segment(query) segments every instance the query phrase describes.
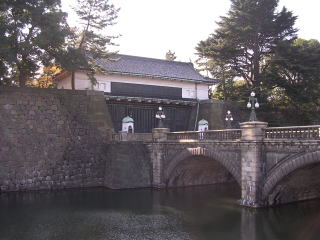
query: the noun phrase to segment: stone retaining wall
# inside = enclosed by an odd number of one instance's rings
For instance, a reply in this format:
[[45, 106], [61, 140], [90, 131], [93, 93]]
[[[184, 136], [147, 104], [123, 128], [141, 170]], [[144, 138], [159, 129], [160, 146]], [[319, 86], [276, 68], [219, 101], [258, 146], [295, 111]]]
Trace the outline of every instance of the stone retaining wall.
[[114, 189], [136, 188], [147, 187], [151, 187], [152, 178], [151, 173], [151, 168], [152, 169], [150, 156], [146, 144], [137, 142], [115, 142], [117, 143], [110, 144], [108, 148], [108, 159], [106, 163], [106, 171], [105, 186]]
[[241, 110], [241, 105], [238, 104], [240, 103], [234, 102], [226, 102], [219, 100], [214, 100], [210, 99], [212, 100], [205, 100], [201, 101], [199, 107], [198, 120], [199, 122], [202, 118], [208, 121], [210, 130], [216, 130], [225, 129], [226, 127], [226, 123], [225, 118], [228, 110], [230, 110], [233, 117], [233, 120], [231, 124], [233, 129], [234, 128], [240, 128], [239, 123], [247, 120], [248, 118], [248, 113]]
[[104, 185], [105, 170], [107, 158], [106, 145], [112, 125], [110, 117], [107, 112], [104, 98], [102, 92], [41, 89], [21, 88], [0, 88], [0, 191], [36, 190], [43, 189], [53, 189], [77, 187], [100, 186]]

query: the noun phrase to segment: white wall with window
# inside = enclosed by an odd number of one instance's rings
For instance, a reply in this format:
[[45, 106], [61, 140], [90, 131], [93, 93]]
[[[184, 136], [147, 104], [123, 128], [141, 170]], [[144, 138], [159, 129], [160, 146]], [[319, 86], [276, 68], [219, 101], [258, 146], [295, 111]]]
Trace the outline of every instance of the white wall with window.
[[[75, 73], [75, 89], [80, 90], [92, 90], [102, 91], [107, 93], [111, 93], [111, 82], [117, 82], [137, 84], [152, 85], [158, 86], [175, 87], [182, 89], [182, 98], [188, 98], [195, 99], [204, 100], [208, 99], [208, 84], [204, 83], [197, 83], [185, 81], [160, 79], [148, 77], [144, 77], [130, 76], [111, 74], [97, 74], [96, 77], [97, 83], [94, 87], [85, 72], [79, 72], [81, 71]], [[62, 88], [69, 89], [71, 88], [71, 77], [69, 82], [63, 80], [58, 83], [58, 88]]]

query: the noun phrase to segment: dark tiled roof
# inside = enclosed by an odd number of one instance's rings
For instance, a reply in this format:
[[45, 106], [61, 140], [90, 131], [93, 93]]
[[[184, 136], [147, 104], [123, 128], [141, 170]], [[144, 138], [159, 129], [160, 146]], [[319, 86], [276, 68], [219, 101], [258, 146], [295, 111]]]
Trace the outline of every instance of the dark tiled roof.
[[206, 78], [199, 74], [194, 68], [192, 63], [173, 61], [164, 60], [142, 57], [132, 56], [120, 54], [116, 54], [109, 57], [112, 59], [116, 59], [119, 61], [112, 61], [101, 59], [97, 59], [95, 62], [107, 72], [115, 74], [129, 75], [140, 76], [152, 77], [156, 78], [177, 80], [190, 81], [210, 83], [214, 83], [216, 80]]

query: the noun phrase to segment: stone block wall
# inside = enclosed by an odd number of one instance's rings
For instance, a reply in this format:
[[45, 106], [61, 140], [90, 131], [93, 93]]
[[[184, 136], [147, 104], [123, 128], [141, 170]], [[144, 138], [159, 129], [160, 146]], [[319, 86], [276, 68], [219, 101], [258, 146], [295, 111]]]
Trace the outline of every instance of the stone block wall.
[[225, 119], [227, 111], [230, 110], [233, 117], [232, 128], [240, 128], [239, 123], [245, 121], [246, 121], [248, 113], [241, 110], [241, 106], [239, 103], [235, 102], [226, 102], [219, 100], [205, 100], [200, 102], [198, 117], [198, 122], [202, 119], [208, 120], [209, 124], [209, 129], [212, 130], [216, 130], [225, 129], [226, 127], [226, 123]]
[[106, 171], [105, 186], [114, 189], [134, 188], [147, 187], [151, 187], [151, 169], [152, 169], [150, 156], [146, 144], [141, 143], [137, 142], [118, 142], [109, 145], [108, 152], [108, 159], [106, 163]]
[[77, 187], [100, 186], [104, 184], [107, 141], [112, 127], [110, 117], [107, 112], [104, 96], [101, 92], [24, 88], [0, 88], [0, 191], [36, 190], [41, 189], [55, 189]]

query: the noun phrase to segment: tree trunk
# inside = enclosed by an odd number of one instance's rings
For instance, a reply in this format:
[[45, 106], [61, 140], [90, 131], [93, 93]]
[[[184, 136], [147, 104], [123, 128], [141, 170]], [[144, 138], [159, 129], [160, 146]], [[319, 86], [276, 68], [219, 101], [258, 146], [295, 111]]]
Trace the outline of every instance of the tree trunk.
[[25, 87], [26, 85], [27, 75], [25, 71], [23, 70], [19, 70], [19, 86], [21, 87]]
[[75, 90], [75, 71], [72, 71], [71, 76], [71, 89], [74, 90]]
[[253, 50], [253, 69], [252, 76], [253, 74], [252, 82], [253, 88], [254, 90], [258, 90], [260, 83], [260, 56], [259, 47], [258, 43], [256, 43]]

